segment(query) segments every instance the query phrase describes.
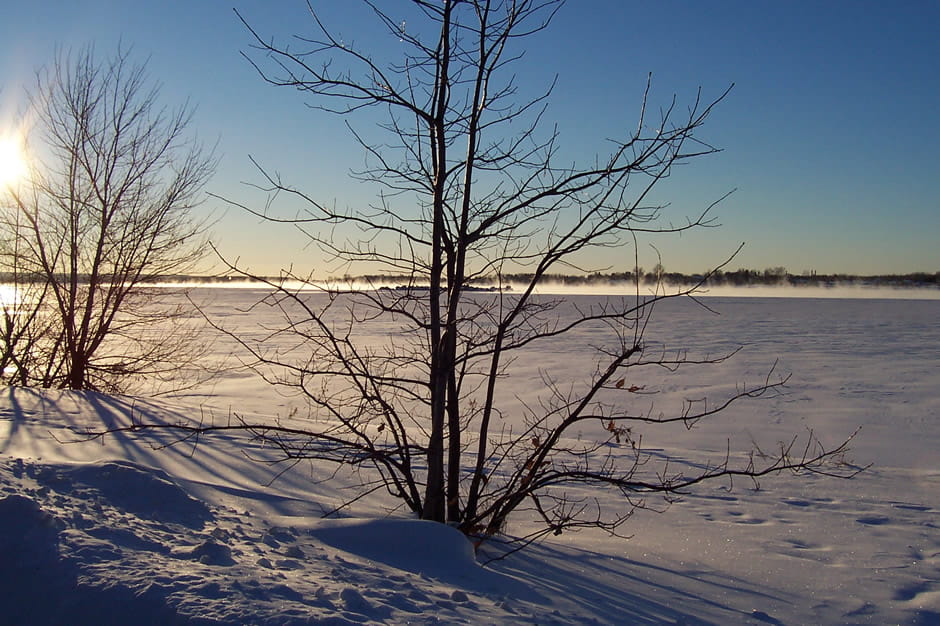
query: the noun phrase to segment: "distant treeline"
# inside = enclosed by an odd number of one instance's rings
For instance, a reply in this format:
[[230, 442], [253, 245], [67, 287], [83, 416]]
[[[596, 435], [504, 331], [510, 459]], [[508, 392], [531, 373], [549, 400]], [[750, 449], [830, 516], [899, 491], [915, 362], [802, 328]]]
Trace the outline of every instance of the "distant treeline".
[[[581, 275], [544, 274], [541, 282], [575, 286], [630, 284], [653, 285], [659, 282], [672, 285], [691, 286], [701, 283], [705, 286], [802, 286], [827, 287], [851, 285], [879, 287], [940, 288], [940, 273], [919, 272], [907, 274], [860, 275], [848, 274], [819, 274], [811, 271], [796, 275], [781, 267], [762, 270], [740, 269], [733, 271], [716, 271], [709, 274], [688, 274], [666, 271], [658, 266], [652, 271], [634, 271], [604, 273], [600, 272]], [[145, 282], [158, 283], [199, 283], [223, 284], [233, 282], [243, 283], [250, 280], [239, 276], [163, 275], [150, 278]], [[407, 285], [418, 287], [413, 278], [406, 275], [372, 275], [333, 277], [325, 282], [352, 282], [372, 284], [380, 286]], [[479, 288], [489, 288], [498, 284], [517, 286], [528, 283], [534, 276], [530, 273], [502, 274], [500, 279], [485, 276], [474, 279], [470, 285]], [[17, 278], [7, 273], [0, 273], [0, 283], [30, 282], [21, 276]], [[278, 282], [278, 277], [267, 277], [270, 282]]]
[[[708, 274], [688, 274], [664, 271], [595, 273], [577, 276], [571, 275], [546, 275], [543, 280], [572, 286], [633, 283], [639, 282], [644, 285], [653, 285], [661, 282], [672, 285], [692, 286], [700, 283], [707, 286], [814, 286], [821, 287], [845, 285], [901, 287], [940, 287], [940, 272], [933, 273], [921, 272], [899, 275], [889, 274], [877, 275], [821, 274], [810, 272], [799, 275], [789, 274], [785, 268], [772, 268], [763, 270], [741, 269], [733, 271], [718, 271]], [[511, 283], [526, 282], [532, 278], [532, 274], [511, 274], [503, 276], [503, 281]]]
[[[822, 287], [842, 285], [935, 288], [940, 287], [940, 272], [931, 273], [921, 272], [906, 274], [859, 275], [849, 274], [820, 274], [811, 272], [795, 275], [780, 267], [762, 270], [740, 269], [733, 271], [716, 271], [707, 275], [668, 272], [657, 266], [653, 271], [633, 271], [604, 273], [600, 272], [582, 275], [547, 274], [542, 277], [543, 282], [562, 284], [570, 286], [583, 286], [617, 284], [633, 284], [638, 281], [643, 285], [653, 285], [659, 282], [674, 285], [695, 285], [701, 283], [708, 286], [810, 286]], [[332, 277], [328, 282], [361, 282], [378, 285], [414, 285], [414, 279], [405, 275], [372, 275], [348, 276]], [[501, 283], [516, 286], [528, 283], [534, 276], [530, 273], [503, 274], [499, 281], [494, 277], [480, 277], [470, 283], [476, 287], [487, 288]], [[164, 276], [158, 280], [165, 282], [206, 282], [221, 283], [246, 280], [240, 277]], [[278, 282], [272, 276], [271, 282]]]

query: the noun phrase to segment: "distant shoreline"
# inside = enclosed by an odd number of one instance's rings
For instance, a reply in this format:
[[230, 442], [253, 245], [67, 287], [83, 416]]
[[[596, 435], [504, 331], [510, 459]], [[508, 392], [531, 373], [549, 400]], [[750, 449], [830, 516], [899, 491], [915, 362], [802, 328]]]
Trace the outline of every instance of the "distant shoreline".
[[[737, 298], [885, 299], [940, 300], [940, 285], [900, 285], [844, 282], [821, 285], [760, 284], [748, 285], [704, 285], [695, 291], [694, 298], [728, 297]], [[636, 283], [619, 282], [568, 284], [546, 280], [535, 292], [540, 295], [599, 296], [636, 296]], [[408, 291], [403, 285], [393, 283], [385, 284], [353, 280], [303, 282], [292, 279], [284, 279], [284, 285], [288, 290], [329, 289], [338, 291], [353, 290], [386, 290], [396, 292]], [[266, 282], [233, 279], [208, 281], [195, 279], [186, 281], [153, 282], [154, 286], [221, 289], [268, 289]], [[518, 284], [508, 284], [501, 289], [495, 286], [473, 286], [468, 293], [485, 295], [503, 292], [506, 296], [520, 295], [521, 291]], [[688, 289], [690, 285], [664, 283], [658, 290], [661, 295]], [[657, 286], [640, 283], [639, 296], [648, 296], [657, 291]], [[427, 286], [416, 286], [413, 291], [422, 292], [427, 290]], [[278, 279], [271, 278], [273, 284], [278, 284]]]
[[[556, 284], [571, 287], [613, 286], [618, 287], [651, 287], [660, 283], [670, 286], [735, 287], [745, 288], [762, 287], [800, 287], [834, 288], [847, 287], [922, 289], [940, 289], [940, 273], [921, 272], [906, 274], [856, 275], [842, 274], [788, 274], [782, 267], [766, 270], [739, 270], [731, 272], [718, 271], [710, 275], [667, 272], [641, 272], [637, 276], [630, 272], [598, 273], [583, 275], [545, 274], [540, 280], [540, 284]], [[406, 275], [372, 275], [350, 276], [309, 278], [309, 282], [337, 285], [347, 284], [372, 285], [376, 287], [424, 289], [428, 285]], [[300, 281], [300, 276], [291, 274], [280, 276], [260, 276], [255, 279], [238, 275], [169, 275], [156, 277], [146, 282], [161, 283], [216, 283], [225, 284], [235, 282], [277, 283], [281, 281]], [[471, 282], [470, 287], [477, 291], [497, 291], [510, 286], [515, 289], [531, 280], [532, 274], [518, 273], [492, 277], [482, 277]], [[9, 283], [8, 277], [0, 275], [0, 281]]]
[[[940, 299], [940, 272], [899, 275], [856, 276], [848, 275], [794, 275], [768, 271], [739, 270], [735, 272], [718, 272], [710, 276], [669, 273], [644, 273], [639, 281], [630, 273], [593, 274], [580, 276], [546, 275], [540, 280], [536, 293], [548, 295], [600, 295], [623, 296], [673, 293], [697, 286], [695, 297], [756, 297]], [[283, 284], [289, 289], [373, 290], [388, 289], [395, 291], [426, 291], [430, 287], [406, 276], [369, 275], [365, 276], [302, 280], [296, 275], [247, 277], [242, 276], [167, 275], [150, 278], [142, 284], [158, 287], [190, 287], [264, 289], [270, 284]], [[503, 293], [509, 295], [520, 293], [532, 277], [526, 274], [503, 275], [500, 280], [485, 278], [473, 281], [466, 289], [471, 293]], [[17, 281], [11, 276], [0, 273], [0, 284], [29, 283], [21, 278]]]

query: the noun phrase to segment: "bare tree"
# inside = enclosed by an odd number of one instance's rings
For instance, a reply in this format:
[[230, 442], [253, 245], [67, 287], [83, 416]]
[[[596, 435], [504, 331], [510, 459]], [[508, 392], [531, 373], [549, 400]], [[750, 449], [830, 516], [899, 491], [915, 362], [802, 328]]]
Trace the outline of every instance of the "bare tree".
[[[52, 68], [38, 72], [36, 88], [29, 96], [29, 115], [38, 144], [32, 149], [34, 162], [26, 183], [10, 189], [0, 223], [2, 269], [17, 293], [17, 312], [5, 311], [3, 334], [3, 379], [12, 383], [37, 386], [116, 391], [138, 378], [163, 379], [177, 372], [193, 353], [191, 313], [163, 300], [169, 294], [146, 286], [155, 277], [189, 272], [206, 253], [205, 220], [196, 218], [193, 211], [202, 201], [201, 191], [214, 169], [214, 157], [186, 134], [192, 111], [187, 105], [173, 111], [159, 105], [159, 88], [149, 84], [144, 67], [133, 63], [123, 49], [107, 61], [98, 62], [91, 47], [76, 54], [59, 53]], [[168, 332], [165, 325], [175, 323], [177, 332]]]
[[[259, 340], [236, 336], [263, 376], [306, 397], [310, 418], [275, 424], [176, 425], [136, 424], [128, 429], [178, 428], [182, 438], [220, 430], [243, 430], [282, 449], [284, 462], [315, 458], [363, 470], [360, 497], [384, 488], [420, 517], [456, 525], [467, 534], [484, 538], [500, 532], [510, 515], [526, 506], [545, 522], [534, 536], [585, 525], [616, 531], [645, 494], [676, 494], [705, 481], [739, 475], [755, 478], [784, 470], [851, 474], [842, 457], [847, 441], [829, 449], [814, 438], [786, 443], [770, 456], [746, 452], [739, 466], [731, 454], [698, 468], [662, 463], [641, 446], [641, 427], [694, 426], [741, 400], [777, 390], [786, 380], [769, 378], [712, 402], [687, 401], [667, 415], [635, 399], [654, 390], [634, 384], [642, 371], [718, 362], [729, 356], [693, 358], [648, 346], [644, 335], [657, 302], [696, 292], [641, 294], [638, 273], [635, 296], [578, 308], [561, 298], [538, 296], [537, 287], [550, 272], [580, 270], [592, 251], [617, 246], [629, 247], [633, 267], [638, 235], [673, 233], [711, 225], [710, 205], [687, 221], [668, 220], [649, 195], [675, 166], [717, 151], [697, 133], [726, 92], [707, 102], [698, 94], [685, 109], [674, 100], [653, 116], [648, 107], [649, 85], [639, 105], [638, 123], [603, 156], [583, 167], [562, 163], [557, 133], [542, 124], [551, 89], [520, 103], [512, 67], [521, 56], [520, 41], [545, 29], [561, 5], [557, 0], [413, 0], [391, 8], [365, 0], [377, 20], [408, 50], [390, 64], [334, 34], [311, 6], [313, 34], [283, 46], [250, 28], [257, 54], [247, 56], [267, 82], [301, 91], [314, 107], [351, 120], [365, 110], [383, 110], [382, 141], [351, 131], [372, 165], [353, 178], [380, 187], [372, 206], [340, 209], [286, 183], [259, 165], [269, 202], [261, 208], [229, 201], [267, 219], [294, 224], [347, 273], [385, 273], [406, 277], [398, 288], [332, 286], [286, 271], [262, 303], [282, 313], [284, 322]], [[573, 333], [590, 328], [596, 347], [593, 364], [566, 381], [544, 370], [539, 380], [518, 382], [513, 366]], [[512, 391], [520, 385], [539, 384], [545, 392], [537, 403], [521, 404]], [[509, 290], [501, 276], [521, 270], [531, 278]], [[306, 207], [303, 215], [277, 214], [279, 200]], [[504, 419], [511, 410], [525, 416], [521, 422]], [[382, 343], [373, 340], [387, 330], [391, 335]]]

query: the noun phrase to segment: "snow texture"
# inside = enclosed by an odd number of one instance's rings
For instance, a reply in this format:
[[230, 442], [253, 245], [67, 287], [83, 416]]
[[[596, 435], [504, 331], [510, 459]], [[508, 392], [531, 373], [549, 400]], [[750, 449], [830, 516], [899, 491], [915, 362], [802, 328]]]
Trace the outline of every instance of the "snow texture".
[[[301, 464], [271, 482], [283, 468], [258, 462], [274, 454], [234, 435], [161, 449], [170, 435], [109, 435], [104, 441], [62, 444], [80, 429], [142, 421], [226, 420], [232, 409], [270, 417], [290, 415], [291, 402], [242, 372], [231, 371], [213, 387], [164, 400], [10, 388], [0, 391], [0, 555], [5, 577], [0, 589], [0, 624], [325, 624], [433, 623], [632, 624], [940, 624], [940, 323], [940, 300], [711, 298], [708, 304], [722, 313], [717, 318], [688, 303], [660, 308], [649, 339], [710, 354], [740, 343], [746, 348], [726, 365], [654, 381], [664, 390], [657, 402], [722, 390], [761, 377], [776, 358], [778, 371], [794, 373], [785, 395], [748, 404], [697, 428], [644, 433], [644, 444], [656, 455], [702, 460], [720, 458], [731, 436], [732, 447], [756, 442], [768, 445], [810, 427], [830, 445], [862, 425], [853, 447], [855, 460], [874, 467], [848, 482], [822, 476], [786, 476], [765, 480], [758, 491], [750, 484], [716, 484], [688, 495], [662, 513], [640, 512], [629, 523], [630, 541], [592, 533], [565, 534], [483, 566], [500, 546], [488, 546], [476, 557], [469, 542], [453, 528], [407, 518], [389, 501], [363, 500], [339, 518], [320, 519], [346, 496], [347, 476], [327, 481], [331, 468]], [[574, 336], [517, 365], [515, 390], [522, 400], [532, 399], [539, 368], [571, 368], [588, 337]], [[249, 330], [255, 320], [237, 311], [257, 295], [248, 290], [215, 290], [214, 314]], [[517, 518], [507, 530], [522, 534], [532, 521]], [[220, 341], [218, 359], [231, 348]]]

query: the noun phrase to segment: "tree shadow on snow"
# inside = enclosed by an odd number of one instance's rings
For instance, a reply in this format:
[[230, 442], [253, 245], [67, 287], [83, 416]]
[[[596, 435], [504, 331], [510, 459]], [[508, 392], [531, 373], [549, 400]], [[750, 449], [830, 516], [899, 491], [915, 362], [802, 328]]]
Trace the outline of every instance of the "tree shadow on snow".
[[90, 441], [88, 435], [135, 424], [207, 424], [231, 417], [219, 417], [191, 408], [174, 408], [160, 401], [79, 391], [53, 391], [10, 387], [0, 409], [0, 453], [12, 453], [25, 458], [55, 459], [64, 462], [86, 462], [109, 458], [121, 459], [147, 468], [163, 470], [177, 482], [186, 483], [188, 492], [206, 487], [263, 504], [274, 513], [289, 514], [297, 506], [296, 499], [267, 488], [268, 481], [278, 476], [284, 465], [277, 463], [270, 450], [262, 450], [247, 432], [187, 438], [186, 433], [172, 430], [153, 430], [134, 432], [110, 432]]
[[502, 560], [491, 562], [488, 568], [527, 581], [538, 593], [553, 599], [563, 609], [565, 601], [577, 605], [578, 614], [592, 614], [602, 623], [704, 625], [708, 624], [739, 623], [746, 619], [776, 624], [781, 622], [762, 611], [744, 610], [721, 601], [723, 597], [752, 599], [754, 606], [784, 603], [788, 600], [757, 588], [750, 582], [724, 577], [719, 580], [716, 573], [690, 569], [671, 568], [618, 555], [614, 556], [580, 548], [542, 543], [533, 545]]

